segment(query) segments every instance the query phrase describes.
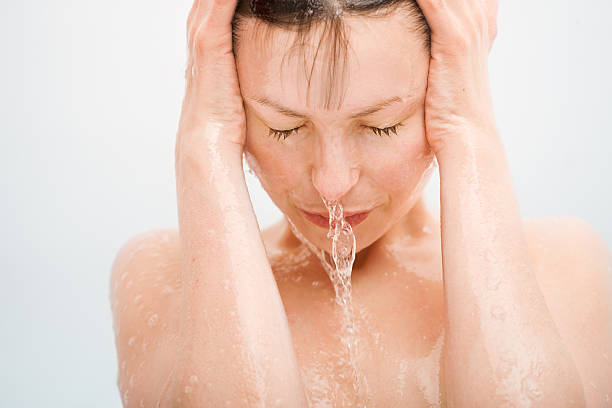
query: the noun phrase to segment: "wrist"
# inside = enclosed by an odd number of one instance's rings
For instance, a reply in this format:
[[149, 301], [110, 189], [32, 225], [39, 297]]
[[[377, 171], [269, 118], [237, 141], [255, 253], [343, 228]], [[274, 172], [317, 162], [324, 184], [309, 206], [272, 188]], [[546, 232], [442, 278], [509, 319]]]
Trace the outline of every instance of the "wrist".
[[226, 174], [236, 171], [243, 172], [242, 159], [242, 147], [231, 143], [221, 143], [202, 137], [178, 141], [175, 148], [175, 168], [177, 177], [195, 172], [201, 174], [215, 175], [215, 179], [218, 180], [222, 173]]
[[239, 130], [220, 124], [212, 122], [207, 122], [206, 124], [190, 130], [179, 130], [176, 141], [175, 150], [175, 160], [176, 166], [180, 166], [184, 164], [196, 162], [207, 163], [213, 164], [218, 161], [222, 162], [226, 166], [236, 166], [242, 169], [242, 164], [243, 144], [234, 142], [232, 137], [230, 136]]
[[441, 167], [444, 163], [458, 162], [462, 162], [469, 159], [475, 155], [488, 154], [499, 151], [504, 149], [502, 140], [496, 128], [481, 129], [472, 127], [463, 129], [451, 137], [444, 137], [434, 150], [437, 160]]

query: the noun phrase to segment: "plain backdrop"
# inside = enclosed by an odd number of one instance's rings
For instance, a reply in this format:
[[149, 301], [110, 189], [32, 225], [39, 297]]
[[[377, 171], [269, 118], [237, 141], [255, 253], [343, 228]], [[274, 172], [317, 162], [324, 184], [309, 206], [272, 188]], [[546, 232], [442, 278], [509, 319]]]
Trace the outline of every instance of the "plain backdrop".
[[[0, 265], [2, 269], [0, 359], [3, 368], [0, 380], [0, 407], [121, 407], [116, 384], [117, 366], [108, 293], [110, 268], [117, 250], [132, 235], [151, 229], [177, 226], [174, 174], [174, 140], [184, 88], [185, 24], [191, 0], [167, 1], [20, 0], [0, 3], [0, 136], [2, 197], [0, 205], [2, 231]], [[610, 2], [599, 0], [577, 2], [566, 0], [501, 0], [498, 37], [490, 57], [490, 73], [497, 120], [505, 144], [523, 217], [573, 215], [588, 221], [612, 244], [611, 182], [612, 125], [610, 121], [612, 85]], [[281, 216], [253, 176], [246, 174], [260, 226], [268, 226]], [[427, 189], [428, 204], [437, 212], [439, 180], [436, 171]]]

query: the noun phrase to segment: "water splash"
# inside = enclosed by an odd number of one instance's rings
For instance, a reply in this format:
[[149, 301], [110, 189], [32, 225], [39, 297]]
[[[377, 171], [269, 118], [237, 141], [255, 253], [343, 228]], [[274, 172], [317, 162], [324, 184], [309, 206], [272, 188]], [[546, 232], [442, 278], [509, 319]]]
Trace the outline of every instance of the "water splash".
[[352, 295], [351, 278], [356, 249], [356, 239], [351, 226], [344, 218], [342, 205], [337, 201], [330, 201], [321, 197], [329, 213], [329, 230], [327, 236], [332, 241], [331, 262], [326, 252], [317, 248], [302, 235], [287, 216], [287, 219], [294, 235], [314, 254], [318, 257], [327, 273], [334, 287], [336, 303], [340, 306], [342, 319], [341, 324], [341, 340], [348, 353], [348, 364], [352, 379], [356, 407], [366, 407], [367, 393], [367, 381], [357, 368], [356, 363], [359, 349], [359, 345], [352, 301]]
[[336, 294], [336, 302], [341, 306], [351, 303], [351, 280], [352, 268], [355, 258], [356, 240], [351, 227], [344, 219], [342, 205], [336, 201], [328, 201], [323, 199], [325, 205], [329, 213], [329, 230], [327, 235], [332, 241], [332, 256], [335, 266], [331, 271], [330, 277], [334, 286]]

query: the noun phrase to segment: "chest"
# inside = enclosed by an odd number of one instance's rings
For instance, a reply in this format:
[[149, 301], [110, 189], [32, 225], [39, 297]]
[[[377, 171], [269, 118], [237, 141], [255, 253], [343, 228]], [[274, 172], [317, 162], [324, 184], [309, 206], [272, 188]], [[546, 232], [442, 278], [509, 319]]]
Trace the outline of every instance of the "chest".
[[[325, 276], [295, 274], [290, 278], [277, 280], [287, 315], [303, 380], [313, 407], [355, 407], [365, 400], [366, 407], [428, 407], [441, 405], [440, 366], [444, 337], [444, 308], [441, 282], [429, 280], [420, 275], [390, 271], [384, 279], [368, 279], [363, 277], [353, 286], [352, 297], [355, 338], [354, 353], [352, 359], [347, 346], [347, 321], [343, 319], [343, 309], [335, 301], [334, 288]], [[355, 374], [358, 380], [355, 388]], [[361, 389], [361, 397], [356, 397]]]

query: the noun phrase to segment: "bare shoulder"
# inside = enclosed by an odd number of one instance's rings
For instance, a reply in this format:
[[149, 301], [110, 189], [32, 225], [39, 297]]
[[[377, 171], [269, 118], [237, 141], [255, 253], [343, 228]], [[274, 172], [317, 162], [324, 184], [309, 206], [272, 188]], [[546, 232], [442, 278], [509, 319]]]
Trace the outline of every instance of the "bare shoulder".
[[573, 357], [582, 379], [587, 406], [607, 406], [612, 400], [612, 316], [612, 256], [606, 242], [597, 230], [587, 222], [577, 217], [543, 217], [524, 220], [524, 229], [535, 274], [548, 307], [563, 340]]
[[557, 286], [563, 284], [572, 287], [578, 277], [585, 286], [597, 283], [599, 287], [603, 283], [601, 279], [610, 278], [612, 261], [609, 248], [601, 235], [595, 228], [585, 221], [577, 217], [563, 216], [565, 217], [541, 217], [522, 220], [531, 257], [538, 279], [553, 278]]
[[534, 250], [542, 249], [544, 253], [548, 252], [554, 248], [561, 249], [572, 249], [564, 256], [570, 256], [581, 257], [580, 250], [589, 250], [598, 251], [598, 253], [589, 252], [589, 255], [599, 255], [604, 257], [609, 256], [609, 251], [603, 238], [599, 232], [590, 224], [584, 220], [578, 217], [568, 216], [545, 217], [529, 218], [523, 220], [523, 224], [527, 239]]
[[[146, 300], [156, 295], [174, 293], [180, 289], [180, 247], [177, 229], [159, 229], [144, 232], [136, 235], [125, 242], [117, 253], [112, 266], [110, 295], [114, 302], [127, 300], [128, 295], [133, 295], [132, 303], [141, 304], [140, 300]], [[129, 309], [124, 303], [123, 308]]]
[[115, 334], [115, 342], [119, 367], [117, 382], [124, 405], [128, 406], [126, 400], [135, 401], [135, 407], [142, 401], [141, 406], [155, 406], [157, 396], [163, 387], [173, 363], [174, 351], [177, 347], [178, 321], [176, 317], [179, 313], [181, 284], [180, 271], [180, 247], [177, 229], [162, 229], [143, 232], [127, 240], [119, 250], [113, 262], [110, 280], [110, 296]]

